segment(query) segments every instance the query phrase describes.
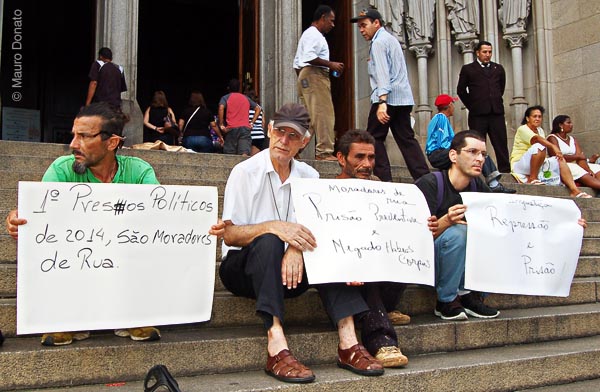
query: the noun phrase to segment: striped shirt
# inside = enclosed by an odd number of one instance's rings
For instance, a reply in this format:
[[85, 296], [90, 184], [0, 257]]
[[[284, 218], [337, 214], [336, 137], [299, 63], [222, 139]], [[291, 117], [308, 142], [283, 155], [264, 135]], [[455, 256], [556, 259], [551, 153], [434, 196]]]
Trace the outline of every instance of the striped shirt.
[[380, 28], [375, 34], [371, 42], [370, 49], [370, 56], [368, 62], [368, 70], [372, 91], [370, 100], [372, 104], [379, 101], [379, 97], [387, 94], [387, 104], [394, 106], [403, 106], [414, 105], [414, 100], [408, 78], [407, 68], [400, 42], [383, 28]]
[[[265, 138], [265, 134], [263, 128], [263, 123], [262, 110], [256, 121], [253, 125], [251, 131], [251, 138], [254, 140], [260, 139], [264, 139]], [[255, 109], [250, 109], [249, 112], [249, 119], [250, 123], [251, 123], [255, 113]]]

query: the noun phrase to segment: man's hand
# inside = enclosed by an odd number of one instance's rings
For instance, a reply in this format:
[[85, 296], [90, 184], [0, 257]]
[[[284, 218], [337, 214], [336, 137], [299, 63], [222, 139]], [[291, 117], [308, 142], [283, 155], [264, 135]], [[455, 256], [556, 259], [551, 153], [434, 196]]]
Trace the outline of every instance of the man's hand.
[[330, 62], [329, 67], [331, 71], [337, 71], [340, 75], [340, 77], [344, 70], [344, 64], [339, 62]]
[[465, 213], [467, 208], [466, 205], [461, 204], [457, 204], [449, 208], [448, 211], [447, 216], [449, 221], [451, 225], [458, 224], [464, 224], [468, 223], [464, 220]]
[[584, 229], [587, 228], [587, 223], [586, 219], [582, 218], [579, 218], [578, 220], [578, 224], [584, 228]]
[[22, 225], [27, 223], [27, 220], [18, 218], [17, 210], [11, 210], [7, 216], [6, 221], [6, 226], [8, 234], [16, 240], [18, 239], [18, 226]]
[[287, 287], [288, 289], [297, 288], [298, 284], [302, 281], [304, 265], [302, 251], [290, 246], [289, 246], [284, 255], [282, 261], [281, 276], [283, 285]]
[[210, 235], [214, 235], [220, 238], [223, 237], [225, 230], [225, 223], [220, 219], [218, 219], [218, 223], [214, 225], [212, 225], [208, 232]]
[[439, 227], [439, 223], [437, 217], [434, 215], [433, 215], [427, 218], [428, 229], [432, 232], [432, 233], [435, 237], [437, 231]]
[[383, 124], [385, 124], [389, 122], [390, 121], [390, 117], [387, 113], [387, 103], [381, 103], [379, 105], [376, 113], [378, 121]]
[[310, 231], [309, 229], [300, 224], [296, 223], [276, 221], [273, 233], [286, 243], [300, 251], [312, 251], [317, 246], [315, 237]]

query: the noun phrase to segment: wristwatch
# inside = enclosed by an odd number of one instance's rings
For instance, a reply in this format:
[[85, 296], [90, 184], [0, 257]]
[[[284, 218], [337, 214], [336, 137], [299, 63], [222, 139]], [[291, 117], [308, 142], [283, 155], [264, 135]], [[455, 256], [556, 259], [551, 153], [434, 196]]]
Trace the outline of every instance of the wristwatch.
[[386, 103], [387, 105], [387, 101], [382, 99], [379, 99], [378, 104]]

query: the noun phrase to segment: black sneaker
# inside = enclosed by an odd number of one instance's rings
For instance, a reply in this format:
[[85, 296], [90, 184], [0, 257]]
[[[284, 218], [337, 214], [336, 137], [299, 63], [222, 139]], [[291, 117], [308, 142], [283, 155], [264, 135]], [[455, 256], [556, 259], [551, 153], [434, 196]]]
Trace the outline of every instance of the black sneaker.
[[444, 320], [467, 320], [468, 318], [464, 308], [462, 306], [458, 296], [451, 302], [443, 302], [437, 301], [436, 307], [434, 311], [434, 314]]
[[474, 317], [488, 319], [497, 317], [500, 313], [498, 310], [487, 306], [483, 303], [483, 299], [480, 294], [473, 292], [462, 296], [460, 296], [460, 302], [464, 308], [467, 314]]

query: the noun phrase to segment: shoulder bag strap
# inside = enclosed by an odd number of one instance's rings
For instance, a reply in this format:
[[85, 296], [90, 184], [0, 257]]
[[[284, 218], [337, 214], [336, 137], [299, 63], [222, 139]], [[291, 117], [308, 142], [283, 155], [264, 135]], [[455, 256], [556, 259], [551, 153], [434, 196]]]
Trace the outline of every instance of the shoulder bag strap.
[[188, 125], [190, 121], [199, 109], [200, 107], [199, 105], [196, 109], [188, 119], [186, 122], [186, 123], [182, 132], [182, 135], [184, 135]]

